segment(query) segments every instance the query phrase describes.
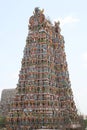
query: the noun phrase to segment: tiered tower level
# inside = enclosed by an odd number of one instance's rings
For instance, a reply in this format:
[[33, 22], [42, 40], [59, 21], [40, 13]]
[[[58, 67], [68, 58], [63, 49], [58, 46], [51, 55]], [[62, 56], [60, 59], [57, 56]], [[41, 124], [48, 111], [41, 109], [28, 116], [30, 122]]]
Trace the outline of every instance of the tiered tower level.
[[25, 130], [46, 129], [56, 129], [65, 130], [69, 128], [75, 128], [79, 127], [78, 120], [77, 110], [74, 102], [73, 97], [69, 76], [66, 59], [66, 55], [64, 49], [64, 39], [62, 35], [60, 33], [61, 30], [59, 26], [59, 22], [55, 22], [54, 26], [50, 21], [46, 19], [44, 13], [43, 15], [43, 10], [38, 9], [40, 8], [35, 8], [35, 9], [32, 16], [30, 17], [29, 22], [29, 32], [26, 40], [26, 44], [24, 50], [24, 54], [21, 65], [21, 69], [19, 74], [19, 78], [17, 86], [17, 92], [15, 97], [12, 103], [11, 104], [11, 109], [8, 117], [7, 120], [8, 121], [7, 130]]

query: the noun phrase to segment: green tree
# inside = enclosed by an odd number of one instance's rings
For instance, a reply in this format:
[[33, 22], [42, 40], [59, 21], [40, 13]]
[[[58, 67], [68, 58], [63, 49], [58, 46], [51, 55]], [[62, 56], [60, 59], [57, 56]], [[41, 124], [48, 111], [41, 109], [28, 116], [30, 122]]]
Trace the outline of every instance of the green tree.
[[85, 127], [87, 127], [87, 117], [85, 120], [84, 118]]
[[0, 116], [0, 128], [1, 128], [5, 127], [6, 123], [6, 117]]

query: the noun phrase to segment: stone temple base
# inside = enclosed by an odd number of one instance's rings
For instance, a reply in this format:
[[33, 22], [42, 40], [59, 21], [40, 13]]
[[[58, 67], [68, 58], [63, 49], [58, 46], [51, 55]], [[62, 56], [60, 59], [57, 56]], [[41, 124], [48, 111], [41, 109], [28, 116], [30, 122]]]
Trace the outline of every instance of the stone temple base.
[[45, 129], [41, 128], [43, 129], [34, 129], [37, 130], [62, 130], [60, 129], [49, 129], [43, 128]]

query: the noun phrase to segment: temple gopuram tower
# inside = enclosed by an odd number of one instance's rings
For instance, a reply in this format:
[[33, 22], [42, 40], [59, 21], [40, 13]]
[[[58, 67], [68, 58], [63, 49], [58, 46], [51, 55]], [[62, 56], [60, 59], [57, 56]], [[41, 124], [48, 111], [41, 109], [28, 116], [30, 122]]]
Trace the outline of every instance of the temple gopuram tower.
[[80, 126], [78, 118], [77, 110], [73, 99], [73, 95], [69, 78], [68, 66], [67, 65], [66, 56], [64, 48], [64, 37], [60, 34], [61, 30], [59, 26], [60, 22], [55, 22], [54, 26], [48, 19], [46, 19], [44, 13], [43, 15], [43, 10], [38, 9], [40, 8], [35, 8], [35, 9], [32, 16], [30, 17], [29, 22], [29, 26], [28, 24], [29, 30], [28, 35], [26, 41], [26, 45], [25, 45], [23, 58], [21, 64], [21, 70], [20, 70], [18, 83], [16, 89], [17, 91], [15, 96], [13, 100], [10, 105], [11, 109], [7, 118], [7, 130], [37, 130], [41, 129], [50, 130], [80, 130]]

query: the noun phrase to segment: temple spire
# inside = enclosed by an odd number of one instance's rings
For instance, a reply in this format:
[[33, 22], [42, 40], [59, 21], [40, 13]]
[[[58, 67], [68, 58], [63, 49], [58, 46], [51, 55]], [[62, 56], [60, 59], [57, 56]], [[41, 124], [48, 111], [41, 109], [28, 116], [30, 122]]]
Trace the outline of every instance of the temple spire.
[[75, 129], [76, 130], [80, 130], [81, 126], [79, 123], [77, 111], [75, 103], [73, 99], [73, 95], [71, 87], [68, 69], [64, 45], [64, 38], [61, 34], [60, 32], [61, 30], [59, 26], [60, 22], [55, 22], [55, 25], [53, 25], [48, 21], [43, 13], [43, 10], [40, 10], [37, 6], [29, 20], [29, 32], [26, 40], [26, 44], [24, 49], [24, 53], [21, 64], [21, 69], [19, 74], [19, 78], [17, 86], [17, 92], [13, 101], [10, 105], [11, 105], [11, 109], [8, 116], [7, 120], [8, 120], [7, 130], [34, 130], [38, 129], [65, 130]]

